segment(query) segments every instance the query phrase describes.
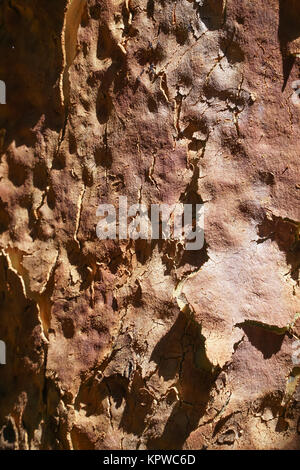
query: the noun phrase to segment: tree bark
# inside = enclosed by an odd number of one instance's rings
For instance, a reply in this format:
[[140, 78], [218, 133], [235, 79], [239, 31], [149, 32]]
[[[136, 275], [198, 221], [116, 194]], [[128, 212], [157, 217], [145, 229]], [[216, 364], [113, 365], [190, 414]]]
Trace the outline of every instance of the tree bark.
[[[6, 344], [6, 364], [0, 365], [0, 449], [295, 449], [300, 448], [300, 369], [299, 230], [300, 226], [299, 105], [300, 6], [298, 1], [155, 0], [2, 0], [0, 8], [0, 78], [6, 84], [6, 104], [0, 104], [0, 340]], [[100, 240], [96, 233], [98, 204], [111, 204], [117, 208], [120, 196], [126, 196], [129, 204], [203, 204], [205, 244], [200, 250], [186, 250], [184, 243], [174, 239]]]

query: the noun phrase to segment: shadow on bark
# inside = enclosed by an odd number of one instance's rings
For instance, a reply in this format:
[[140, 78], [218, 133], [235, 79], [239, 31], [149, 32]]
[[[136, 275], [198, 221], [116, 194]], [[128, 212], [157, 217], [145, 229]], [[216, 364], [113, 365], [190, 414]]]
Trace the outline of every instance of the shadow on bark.
[[300, 52], [300, 4], [298, 0], [279, 0], [279, 21], [278, 36], [280, 44], [281, 53], [282, 57], [283, 81], [282, 91], [284, 91], [296, 59], [295, 55], [292, 51], [292, 45], [299, 37], [299, 54]]

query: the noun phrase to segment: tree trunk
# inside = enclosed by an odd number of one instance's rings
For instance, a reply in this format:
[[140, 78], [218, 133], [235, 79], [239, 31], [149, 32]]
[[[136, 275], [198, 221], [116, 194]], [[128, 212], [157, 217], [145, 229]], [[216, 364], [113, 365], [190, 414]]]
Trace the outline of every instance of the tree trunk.
[[[0, 339], [7, 350], [0, 366], [0, 449], [300, 449], [300, 321], [299, 278], [300, 256], [299, 104], [300, 2], [279, 0], [245, 2], [232, 0], [51, 0], [2, 0], [0, 8], [0, 79], [6, 84], [6, 104], [0, 104]], [[96, 232], [100, 204], [109, 204], [119, 212], [120, 196], [126, 196], [128, 204], [154, 205], [199, 204], [204, 212], [204, 245], [197, 249], [187, 249], [185, 241], [173, 237], [100, 239]]]

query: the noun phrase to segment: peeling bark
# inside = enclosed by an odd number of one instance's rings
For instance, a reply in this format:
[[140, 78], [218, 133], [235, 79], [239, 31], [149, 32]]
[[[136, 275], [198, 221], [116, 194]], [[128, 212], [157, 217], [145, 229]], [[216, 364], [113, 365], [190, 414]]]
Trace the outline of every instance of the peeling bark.
[[[293, 82], [299, 78], [300, 8], [296, 0], [238, 2], [231, 0], [68, 0], [39, 1], [3, 0], [0, 7], [0, 76], [7, 88], [7, 104], [0, 104], [0, 340], [6, 342], [7, 363], [0, 366], [0, 449], [299, 449], [300, 375], [295, 346], [300, 338], [299, 259], [299, 192], [300, 176], [298, 160], [300, 109], [291, 99]], [[98, 240], [96, 210], [101, 202], [116, 205], [121, 194], [128, 197], [129, 204], [205, 204], [205, 244], [200, 251], [186, 251], [179, 240]]]

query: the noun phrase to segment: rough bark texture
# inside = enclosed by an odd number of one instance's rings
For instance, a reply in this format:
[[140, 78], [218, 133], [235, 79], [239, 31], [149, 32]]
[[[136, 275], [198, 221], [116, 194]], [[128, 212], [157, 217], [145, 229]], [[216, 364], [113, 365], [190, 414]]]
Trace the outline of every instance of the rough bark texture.
[[[300, 448], [300, 410], [299, 370], [292, 361], [293, 343], [300, 334], [299, 266], [300, 184], [299, 158], [300, 108], [291, 101], [293, 80], [299, 79], [300, 29], [300, 3], [296, 0], [61, 0], [2, 0], [0, 7], [0, 77], [7, 85], [7, 105], [0, 105], [1, 176], [0, 181], [0, 338], [7, 344], [7, 365], [0, 365], [0, 448], [7, 449], [291, 449]], [[96, 207], [105, 201], [117, 205], [118, 195], [127, 195], [130, 203], [205, 203], [205, 247], [199, 251], [186, 251], [175, 241], [100, 241], [96, 235]]]

